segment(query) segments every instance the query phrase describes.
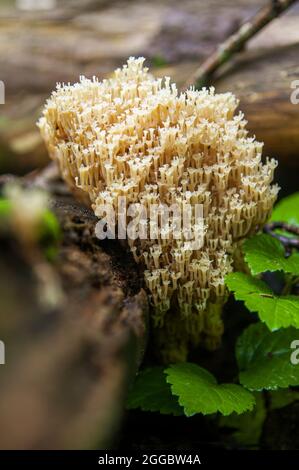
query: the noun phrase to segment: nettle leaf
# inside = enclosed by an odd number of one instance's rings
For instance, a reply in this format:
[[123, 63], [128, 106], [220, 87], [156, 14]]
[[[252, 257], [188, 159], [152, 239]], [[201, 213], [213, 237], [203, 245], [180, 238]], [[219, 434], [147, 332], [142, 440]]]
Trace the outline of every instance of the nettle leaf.
[[279, 388], [283, 388], [299, 385], [299, 367], [291, 363], [291, 356], [292, 352], [291, 345], [292, 341], [299, 338], [299, 332], [293, 328], [284, 329], [274, 332], [270, 332], [263, 324], [259, 322], [248, 327], [238, 339], [236, 346], [236, 356], [240, 371], [239, 375], [240, 383], [250, 390], [275, 390]]
[[176, 416], [183, 415], [184, 413], [183, 408], [178, 403], [177, 398], [172, 395], [170, 387], [166, 380], [163, 367], [152, 367], [141, 371], [138, 375], [133, 386], [133, 388], [130, 392], [127, 402], [127, 409], [133, 409], [140, 408], [144, 411], [160, 412], [162, 414], [172, 414]]
[[208, 414], [219, 412], [224, 415], [228, 415], [234, 412], [239, 414], [249, 410], [253, 409], [255, 402], [254, 396], [238, 384], [218, 384], [214, 376], [206, 370], [195, 364], [189, 363], [179, 363], [171, 366], [165, 371], [167, 375], [167, 382], [171, 384], [171, 389], [173, 394], [178, 396], [179, 403], [184, 409], [186, 416], [191, 416], [197, 413]]
[[283, 199], [276, 205], [274, 209], [270, 221], [282, 221], [291, 224], [299, 225], [299, 191]]
[[292, 274], [299, 275], [299, 253], [294, 253], [286, 259], [283, 245], [277, 239], [265, 234], [259, 234], [245, 241], [243, 245], [243, 249], [245, 256], [245, 260], [248, 264], [253, 275], [259, 274], [266, 271], [284, 271]]
[[252, 312], [257, 312], [260, 318], [268, 327], [271, 331], [281, 328], [285, 328], [292, 326], [299, 328], [299, 297], [294, 295], [282, 296], [275, 295], [265, 282], [243, 273], [231, 273], [226, 276], [226, 284], [230, 291], [234, 292], [235, 299], [243, 301], [247, 308]]

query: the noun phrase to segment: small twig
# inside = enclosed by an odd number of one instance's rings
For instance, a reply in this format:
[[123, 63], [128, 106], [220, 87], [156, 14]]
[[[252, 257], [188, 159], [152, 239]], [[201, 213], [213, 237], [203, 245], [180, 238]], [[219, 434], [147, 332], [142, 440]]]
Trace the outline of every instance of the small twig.
[[299, 236], [299, 227], [282, 222], [272, 222], [265, 225], [263, 230], [266, 233], [279, 240], [283, 244], [286, 251], [286, 254], [290, 254], [290, 249], [294, 248], [299, 250], [299, 238], [293, 238], [280, 234], [274, 232], [279, 229], [292, 234]]
[[184, 89], [194, 84], [195, 88], [200, 88], [208, 83], [212, 75], [218, 68], [229, 60], [237, 52], [242, 50], [247, 41], [274, 19], [289, 8], [297, 0], [272, 0], [266, 6], [259, 10], [253, 18], [242, 25], [237, 32], [230, 36], [226, 41], [222, 43], [214, 53], [200, 66], [186, 83]]

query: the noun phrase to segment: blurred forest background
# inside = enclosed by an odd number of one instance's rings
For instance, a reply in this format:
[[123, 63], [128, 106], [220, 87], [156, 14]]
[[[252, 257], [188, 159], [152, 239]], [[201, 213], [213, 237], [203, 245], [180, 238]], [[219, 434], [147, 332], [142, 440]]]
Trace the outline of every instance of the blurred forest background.
[[[6, 85], [6, 104], [0, 108], [0, 171], [23, 174], [35, 168], [45, 165], [48, 157], [35, 124], [45, 100], [58, 82], [75, 82], [80, 75], [105, 77], [132, 55], [145, 57], [156, 75], [168, 75], [181, 86], [203, 60], [210, 55], [217, 46], [266, 3], [259, 0], [187, 0], [183, 2], [175, 0], [153, 0], [149, 2], [141, 0], [114, 1], [110, 0], [0, 0], [0, 78]], [[213, 81], [217, 91], [232, 91], [241, 99], [240, 106], [249, 122], [249, 128], [260, 140], [265, 141], [265, 153], [278, 158], [282, 163], [279, 176], [284, 184], [284, 175], [288, 174], [287, 185], [290, 191], [284, 186], [283, 193], [295, 190], [295, 175], [287, 171], [291, 167], [298, 167], [299, 127], [298, 107], [290, 103], [291, 83], [299, 77], [298, 51], [299, 35], [299, 5], [295, 5], [249, 41], [245, 50], [220, 71]]]

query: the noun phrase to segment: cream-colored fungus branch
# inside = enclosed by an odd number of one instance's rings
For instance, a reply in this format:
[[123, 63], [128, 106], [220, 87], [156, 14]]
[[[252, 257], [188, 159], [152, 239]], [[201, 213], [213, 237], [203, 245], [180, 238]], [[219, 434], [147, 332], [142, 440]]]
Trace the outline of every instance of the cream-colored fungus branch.
[[248, 135], [242, 112], [235, 113], [239, 101], [230, 93], [216, 94], [213, 88], [196, 91], [192, 89], [180, 94], [168, 78], [156, 80], [143, 65], [144, 58], [130, 58], [122, 69], [117, 69], [111, 79], [103, 80], [80, 78], [80, 82], [73, 85], [59, 85], [47, 102], [42, 117], [38, 123], [52, 159], [58, 162], [63, 178], [76, 193], [87, 196], [95, 213], [100, 205], [109, 202], [117, 209], [118, 196], [125, 196], [127, 205], [138, 202], [148, 207], [154, 203], [203, 205], [205, 232], [203, 247], [191, 250], [188, 239], [164, 238], [159, 227], [155, 240], [128, 240], [135, 259], [145, 266], [145, 280], [153, 307], [153, 322], [156, 327], [160, 350], [165, 361], [185, 360], [190, 345], [201, 343], [211, 350], [219, 345], [223, 331], [221, 311], [227, 295], [224, 283], [225, 275], [232, 270], [233, 260], [241, 241], [262, 226], [268, 218], [279, 188], [271, 184], [277, 161], [267, 159], [264, 165], [261, 160], [263, 145]]

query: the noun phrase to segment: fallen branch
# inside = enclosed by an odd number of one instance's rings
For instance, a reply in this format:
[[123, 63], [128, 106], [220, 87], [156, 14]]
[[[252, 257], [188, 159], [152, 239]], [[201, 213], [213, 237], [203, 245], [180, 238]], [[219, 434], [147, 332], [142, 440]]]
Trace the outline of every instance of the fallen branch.
[[225, 63], [229, 61], [234, 54], [242, 50], [249, 39], [251, 38], [268, 24], [295, 3], [297, 0], [272, 0], [256, 14], [253, 18], [242, 25], [237, 32], [232, 35], [223, 43], [217, 49], [195, 72], [185, 84], [184, 89], [194, 84], [195, 88], [200, 88], [208, 84], [212, 76], [217, 69]]

